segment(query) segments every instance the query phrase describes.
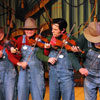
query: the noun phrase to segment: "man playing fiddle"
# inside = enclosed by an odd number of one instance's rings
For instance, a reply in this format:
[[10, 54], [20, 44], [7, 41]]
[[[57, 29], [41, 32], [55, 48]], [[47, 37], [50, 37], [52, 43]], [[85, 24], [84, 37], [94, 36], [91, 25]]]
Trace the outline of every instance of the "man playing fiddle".
[[23, 29], [24, 29], [25, 34], [21, 36], [17, 39], [17, 43], [16, 41], [19, 50], [21, 51], [22, 55], [21, 61], [22, 61], [26, 62], [27, 66], [25, 68], [21, 67], [20, 68], [18, 83], [18, 100], [28, 100], [29, 98], [29, 93], [31, 93], [32, 99], [33, 100], [43, 100], [45, 89], [44, 78], [44, 74], [43, 65], [41, 61], [36, 57], [36, 53], [38, 49], [38, 48], [35, 44], [37, 43], [35, 42], [34, 44], [30, 44], [30, 41], [29, 41], [32, 36], [32, 39], [36, 40], [36, 34], [37, 28], [35, 20], [32, 18], [27, 18], [25, 21], [25, 25]]
[[18, 98], [16, 97], [15, 96], [15, 90], [16, 82], [17, 74], [15, 66], [19, 65], [23, 67], [27, 66], [25, 64], [27, 63], [23, 62], [19, 62], [19, 61], [12, 52], [14, 52], [10, 49], [14, 47], [10, 47], [9, 50], [6, 46], [5, 48], [5, 44], [4, 39], [5, 39], [4, 30], [1, 26], [0, 29], [0, 100], [16, 100], [13, 98]]
[[61, 52], [59, 52], [60, 50], [60, 48], [55, 48], [56, 45], [58, 40], [62, 40], [63, 42], [63, 34], [66, 33], [67, 23], [64, 19], [60, 18], [55, 18], [57, 19], [53, 19], [52, 28], [52, 32], [53, 36], [51, 37], [50, 44], [46, 44], [45, 47], [46, 49], [50, 48], [50, 52], [48, 57], [43, 55], [43, 51], [41, 51], [41, 50], [37, 52], [37, 57], [41, 60], [49, 63], [49, 82], [50, 96], [50, 100], [60, 100], [62, 96], [62, 100], [74, 100], [74, 86], [73, 77], [74, 71], [73, 73], [74, 68], [82, 74], [87, 75], [88, 73], [86, 69], [81, 67], [79, 63], [79, 66], [75, 66], [75, 65], [72, 60], [71, 62], [72, 57], [75, 57], [72, 51], [69, 51], [67, 50], [63, 47]]
[[77, 42], [78, 47], [75, 46], [73, 46], [73, 50], [77, 52], [79, 52], [78, 48], [79, 47], [86, 52], [82, 55], [79, 54], [79, 56], [83, 58], [83, 65], [88, 71], [88, 75], [85, 77], [84, 82], [84, 86], [85, 100], [96, 100], [97, 98], [97, 91], [99, 90], [100, 93], [100, 22], [92, 22], [84, 29], [84, 33], [78, 38], [76, 42]]

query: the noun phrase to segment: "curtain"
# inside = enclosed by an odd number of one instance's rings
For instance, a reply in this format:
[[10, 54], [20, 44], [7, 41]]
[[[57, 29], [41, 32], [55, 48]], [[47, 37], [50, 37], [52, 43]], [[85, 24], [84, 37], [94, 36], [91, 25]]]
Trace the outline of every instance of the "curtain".
[[[84, 24], [85, 26], [87, 21], [90, 22], [94, 20], [94, 16], [96, 12], [98, 22], [100, 19], [100, 13], [99, 8], [100, 4], [100, 0], [97, 0], [96, 6], [95, 10], [93, 10], [94, 6], [94, 1], [96, 0], [56, 0], [56, 1], [53, 5], [52, 3], [51, 9], [49, 9], [51, 13], [50, 14], [50, 15], [52, 19], [55, 18], [59, 18], [59, 17], [63, 18], [67, 21], [68, 25], [66, 30], [67, 30], [68, 33], [72, 27], [74, 23], [76, 24], [74, 29], [73, 30], [72, 34], [76, 33], [78, 34], [75, 34], [76, 37], [83, 33], [84, 28]], [[42, 19], [40, 19], [40, 23], [42, 23]]]
[[12, 15], [12, 25], [14, 26], [11, 26], [15, 29], [19, 28], [23, 26], [23, 22], [18, 19], [16, 19], [15, 10], [16, 10], [15, 7], [17, 4], [18, 3], [14, 1], [16, 0], [0, 0], [0, 27], [4, 27], [5, 34], [7, 34], [9, 25], [11, 23], [9, 21], [11, 18]]
[[[49, 15], [52, 19], [55, 18], [63, 18], [67, 21], [68, 25], [66, 30], [68, 33], [75, 22], [76, 25], [72, 33], [75, 34], [73, 33], [81, 33], [79, 34], [83, 33], [83, 29], [82, 29], [81, 28], [85, 25], [85, 21], [86, 23], [89, 19], [89, 23], [90, 22], [94, 20], [94, 16], [96, 12], [97, 18], [97, 20], [100, 21], [100, 13], [99, 8], [100, 4], [100, 0], [97, 0], [96, 7], [95, 11], [92, 13], [92, 17], [91, 14], [92, 10], [93, 11], [94, 6], [93, 1], [94, 1], [96, 0], [55, 0], [55, 2], [51, 5], [49, 6], [51, 7], [46, 7]], [[5, 27], [5, 31], [7, 34], [7, 27], [8, 29], [7, 22], [8, 14], [7, 10], [10, 10], [8, 9], [7, 9], [7, 5], [8, 5], [15, 10], [16, 10], [17, 1], [15, 0], [1, 0], [0, 3], [0, 26]], [[38, 27], [39, 27], [43, 24], [47, 22], [45, 21], [49, 21], [49, 19], [45, 11], [41, 12], [43, 13], [39, 13], [35, 16], [37, 23]], [[24, 22], [20, 21], [22, 20], [16, 19], [16, 15], [14, 13], [13, 15], [13, 21], [15, 25], [16, 29], [17, 28], [23, 27], [24, 23]], [[1, 6], [2, 1], [3, 2], [7, 2], [5, 3]], [[80, 32], [78, 32], [80, 29], [82, 30]], [[78, 34], [74, 35], [76, 36], [80, 35]], [[91, 1], [91, 3], [89, 2]]]

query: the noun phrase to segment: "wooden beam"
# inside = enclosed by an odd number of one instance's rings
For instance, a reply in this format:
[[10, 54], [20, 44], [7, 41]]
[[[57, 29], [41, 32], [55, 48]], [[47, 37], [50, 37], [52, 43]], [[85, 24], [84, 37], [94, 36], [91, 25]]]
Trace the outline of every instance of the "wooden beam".
[[44, 7], [44, 5], [45, 5], [51, 0], [41, 0], [40, 2], [40, 6], [39, 8], [39, 4], [36, 4], [31, 11], [30, 11], [26, 14], [25, 19], [37, 13], [40, 9]]

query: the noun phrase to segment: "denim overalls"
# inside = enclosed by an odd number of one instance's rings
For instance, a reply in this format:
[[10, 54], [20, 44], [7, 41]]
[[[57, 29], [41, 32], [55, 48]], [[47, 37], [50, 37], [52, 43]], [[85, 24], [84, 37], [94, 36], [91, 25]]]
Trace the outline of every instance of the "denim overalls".
[[[51, 65], [50, 63], [49, 68], [50, 66], [49, 75], [49, 80], [50, 96], [50, 100], [60, 100], [61, 95], [62, 96], [62, 100], [74, 100], [74, 89], [73, 74], [73, 70], [71, 62], [68, 54], [66, 50], [64, 49], [63, 49], [61, 54], [60, 54], [56, 63], [57, 64]], [[56, 57], [58, 53], [58, 51], [56, 50], [51, 50], [51, 53], [50, 51], [49, 57]]]
[[97, 92], [98, 88], [100, 93], [100, 52], [97, 52], [92, 49], [91, 50], [92, 45], [89, 41], [88, 43], [88, 47], [90, 48], [87, 53], [86, 55], [86, 59], [84, 63], [85, 68], [87, 68], [89, 72], [89, 75], [85, 78], [84, 85], [85, 99], [86, 100], [96, 100], [97, 96]]
[[2, 94], [2, 98], [1, 96], [2, 99], [0, 99], [1, 100], [14, 100], [15, 96], [14, 98], [15, 93], [14, 95], [15, 91], [14, 93], [15, 89], [16, 81], [17, 73], [14, 66], [8, 59], [8, 57], [5, 51], [5, 48], [3, 51], [3, 57], [4, 58], [0, 59], [0, 94], [1, 92], [0, 97]]
[[[19, 74], [18, 87], [18, 100], [28, 100], [29, 98], [29, 92], [31, 93], [32, 99], [33, 100], [43, 100], [45, 90], [44, 77], [44, 71], [43, 67], [42, 62], [38, 60], [36, 56], [36, 52], [38, 49], [39, 48], [34, 48], [33, 52], [32, 49], [32, 47], [27, 45], [25, 45], [26, 41], [25, 39], [26, 35], [23, 35], [23, 39], [22, 41], [23, 45], [21, 50], [22, 54], [22, 61], [27, 61], [28, 63], [28, 65], [26, 69], [24, 71], [21, 67], [20, 70]], [[30, 59], [29, 57], [30, 55]]]

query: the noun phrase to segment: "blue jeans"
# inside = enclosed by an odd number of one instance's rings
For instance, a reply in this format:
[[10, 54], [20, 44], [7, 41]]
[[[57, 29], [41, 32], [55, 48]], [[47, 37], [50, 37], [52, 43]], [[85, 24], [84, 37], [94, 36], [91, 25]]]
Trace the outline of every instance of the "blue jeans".
[[0, 71], [0, 100], [4, 100], [4, 83], [3, 85], [4, 82], [3, 81], [4, 75], [4, 71], [2, 71], [4, 70]]
[[95, 77], [91, 76], [93, 77], [90, 76], [89, 80], [87, 77], [89, 76], [87, 76], [84, 81], [84, 88], [85, 100], [96, 100], [97, 98], [97, 93], [98, 89], [100, 94], [100, 76], [99, 78]]
[[5, 100], [4, 97], [3, 91], [2, 90], [3, 88], [1, 84], [0, 85], [0, 100]]
[[18, 89], [18, 100], [28, 100], [29, 98], [29, 92], [30, 92], [32, 96], [32, 100], [43, 100], [45, 90], [44, 81], [44, 76], [43, 78], [44, 73], [42, 71], [40, 72], [36, 71], [39, 69], [35, 68], [37, 69], [34, 68], [34, 70], [30, 70], [30, 68], [26, 68], [25, 70], [21, 69], [19, 74]]
[[[8, 70], [4, 70], [3, 72], [3, 69], [1, 73], [0, 71], [0, 80], [1, 78], [0, 82], [1, 88], [0, 87], [1, 93], [4, 95], [1, 97], [6, 98], [1, 100], [14, 100], [14, 93], [15, 89], [14, 91], [15, 87], [16, 77], [16, 73], [15, 69], [10, 69]], [[1, 94], [0, 93], [0, 95], [1, 95]]]
[[[57, 72], [54, 70], [50, 70], [49, 73], [49, 82], [50, 96], [50, 100], [60, 100], [62, 95], [62, 100], [74, 100], [74, 88], [73, 77], [69, 75], [68, 76], [62, 72], [62, 73]], [[69, 73], [71, 72], [67, 70], [66, 70], [65, 71]]]
[[22, 61], [24, 61], [28, 62], [28, 65], [26, 69], [24, 70], [21, 68], [19, 75], [18, 84], [18, 100], [28, 100], [29, 98], [29, 92], [30, 92], [32, 96], [32, 100], [43, 100], [45, 90], [44, 77], [44, 72], [42, 63], [38, 58], [37, 60], [36, 53], [38, 49], [36, 46], [34, 49], [29, 45], [24, 45], [26, 42], [26, 35], [23, 35], [22, 44], [23, 44], [21, 48], [22, 54]]
[[[60, 97], [62, 97], [62, 100], [74, 100], [74, 89], [73, 74], [73, 69], [72, 65], [68, 52], [64, 49], [63, 49], [57, 60], [57, 61], [54, 65], [50, 64], [49, 65], [50, 69], [49, 74], [49, 82], [50, 96], [50, 100], [60, 100]], [[50, 55], [49, 53], [49, 57], [57, 57], [58, 53], [58, 51], [56, 50], [51, 50]]]

